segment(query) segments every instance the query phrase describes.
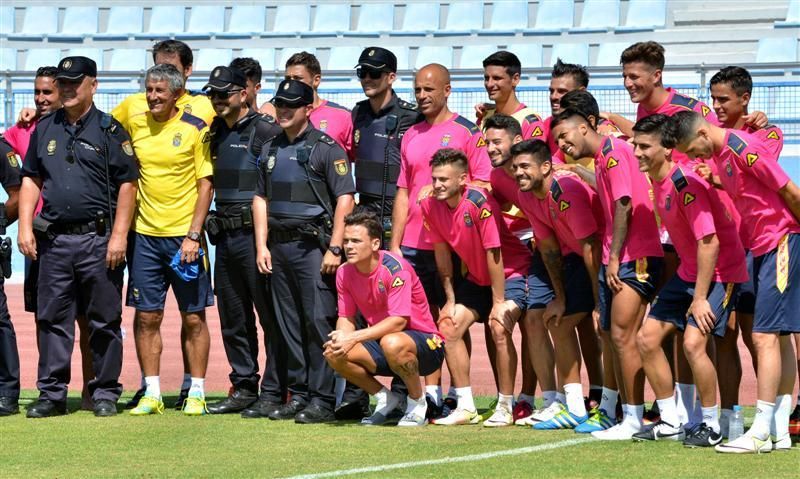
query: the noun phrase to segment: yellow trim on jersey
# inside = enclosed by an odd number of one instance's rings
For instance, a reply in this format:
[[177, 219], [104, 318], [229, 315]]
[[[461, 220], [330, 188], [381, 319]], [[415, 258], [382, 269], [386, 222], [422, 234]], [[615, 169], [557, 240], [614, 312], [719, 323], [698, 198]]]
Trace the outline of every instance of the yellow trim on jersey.
[[776, 258], [776, 288], [782, 293], [784, 292], [788, 284], [788, 274], [790, 255], [788, 241], [789, 235], [785, 234], [779, 243]]
[[[129, 130], [129, 122], [134, 118], [149, 112], [149, 108], [146, 97], [144, 92], [139, 92], [128, 96], [118, 105], [112, 111], [112, 116], [120, 122], [125, 128]], [[205, 121], [209, 126], [216, 114], [210, 101], [206, 95], [192, 95], [186, 92], [177, 100], [176, 104], [180, 110], [179, 115], [185, 112], [193, 115]]]

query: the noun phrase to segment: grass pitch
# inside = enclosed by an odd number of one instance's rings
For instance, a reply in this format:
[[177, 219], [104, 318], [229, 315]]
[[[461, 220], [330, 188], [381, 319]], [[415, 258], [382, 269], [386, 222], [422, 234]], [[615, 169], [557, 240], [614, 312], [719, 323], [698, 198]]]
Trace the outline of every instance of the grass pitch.
[[[187, 418], [170, 409], [162, 416], [132, 417], [123, 412], [113, 418], [95, 418], [91, 412], [77, 411], [64, 417], [35, 420], [24, 418], [24, 406], [20, 415], [0, 419], [0, 477], [225, 477], [286, 477], [333, 472], [365, 467], [434, 460], [529, 448], [528, 452], [447, 464], [407, 465], [403, 468], [343, 475], [339, 477], [377, 478], [526, 477], [641, 477], [646, 479], [685, 477], [800, 477], [800, 446], [791, 451], [754, 456], [719, 455], [712, 450], [690, 450], [677, 443], [608, 443], [589, 441], [548, 450], [543, 447], [582, 438], [571, 431], [540, 432], [520, 427], [490, 429], [479, 426], [444, 427], [428, 426], [417, 429], [390, 427], [366, 428], [353, 423], [329, 425], [297, 425], [290, 421], [246, 420], [234, 415]], [[32, 391], [24, 391], [22, 404], [26, 404], [37, 395]], [[78, 398], [70, 398], [70, 411], [78, 409]], [[480, 398], [478, 407], [488, 407], [489, 398]], [[175, 395], [164, 398], [166, 406], [173, 403]], [[218, 395], [209, 395], [209, 401], [222, 398]]]

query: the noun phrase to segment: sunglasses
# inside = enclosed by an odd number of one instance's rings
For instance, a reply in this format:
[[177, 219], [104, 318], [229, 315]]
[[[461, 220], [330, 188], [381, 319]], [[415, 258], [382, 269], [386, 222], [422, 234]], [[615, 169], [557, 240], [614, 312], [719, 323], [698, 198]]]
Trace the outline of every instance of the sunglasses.
[[382, 70], [377, 70], [369, 68], [356, 68], [356, 75], [359, 79], [363, 79], [368, 78], [375, 80], [379, 79], [386, 73]]
[[302, 107], [306, 105], [299, 105], [295, 103], [290, 103], [283, 100], [277, 99], [272, 102], [275, 107], [278, 108], [293, 109], [297, 109]]
[[226, 91], [210, 90], [206, 92], [207, 97], [211, 99], [226, 99], [235, 94], [239, 93], [243, 89], [236, 89], [234, 90]]

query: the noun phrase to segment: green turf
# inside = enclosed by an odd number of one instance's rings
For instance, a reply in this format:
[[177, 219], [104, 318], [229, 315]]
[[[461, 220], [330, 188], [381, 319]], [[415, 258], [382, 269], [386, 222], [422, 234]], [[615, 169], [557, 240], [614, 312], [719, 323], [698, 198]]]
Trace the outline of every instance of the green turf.
[[[393, 427], [364, 428], [356, 424], [300, 426], [293, 423], [242, 419], [237, 415], [188, 418], [171, 409], [159, 417], [130, 417], [125, 412], [114, 418], [94, 418], [91, 412], [79, 411], [64, 417], [36, 420], [26, 419], [23, 414], [0, 419], [0, 477], [282, 477], [404, 462], [453, 457], [534, 446], [578, 438], [572, 431], [540, 432], [518, 427], [489, 430], [478, 425], [447, 428], [431, 426], [412, 430]], [[797, 477], [800, 466], [799, 450], [760, 456], [733, 456], [716, 454], [713, 450], [687, 450], [675, 443], [610, 443], [588, 442], [559, 449], [455, 464], [422, 466], [354, 475], [347, 477], [432, 477], [439, 478], [462, 477], [641, 477], [651, 479], [659, 477]], [[78, 406], [77, 398], [69, 401], [73, 412]], [[486, 407], [489, 399], [481, 398], [478, 407]], [[24, 398], [33, 398], [34, 392], [25, 392]], [[170, 404], [175, 396], [164, 398]]]

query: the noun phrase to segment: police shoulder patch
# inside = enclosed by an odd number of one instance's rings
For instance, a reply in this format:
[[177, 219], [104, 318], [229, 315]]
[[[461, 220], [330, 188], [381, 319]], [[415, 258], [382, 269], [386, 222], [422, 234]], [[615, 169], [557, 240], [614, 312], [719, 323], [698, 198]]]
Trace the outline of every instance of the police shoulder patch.
[[671, 179], [672, 182], [675, 187], [676, 191], [681, 191], [688, 185], [688, 181], [680, 167], [672, 174]]
[[16, 153], [13, 151], [9, 151], [7, 154], [7, 158], [9, 163], [11, 167], [15, 168], [19, 168], [19, 164]]
[[125, 154], [129, 156], [133, 156], [134, 155], [134, 151], [132, 147], [131, 142], [126, 140], [121, 145], [122, 149]]
[[487, 199], [483, 193], [476, 189], [469, 188], [467, 191], [467, 200], [474, 204], [475, 206], [480, 208], [486, 203]]
[[399, 260], [387, 252], [384, 252], [382, 260], [382, 265], [393, 275], [402, 270], [403, 269], [402, 265]]
[[699, 102], [696, 99], [676, 93], [670, 102], [671, 105], [681, 106], [682, 107], [690, 110], [694, 109], [694, 106]]
[[348, 171], [347, 159], [336, 159], [338, 160], [334, 160], [334, 167], [336, 172], [339, 176], [343, 176], [347, 175]]
[[185, 111], [181, 116], [180, 121], [187, 123], [195, 127], [199, 130], [201, 130], [207, 126], [206, 122], [202, 119], [191, 114]]
[[740, 156], [745, 148], [746, 148], [747, 144], [743, 139], [732, 132], [730, 132], [727, 142], [727, 146], [736, 154]]
[[602, 146], [602, 155], [606, 155], [613, 150], [613, 143], [610, 137], [605, 139]]

